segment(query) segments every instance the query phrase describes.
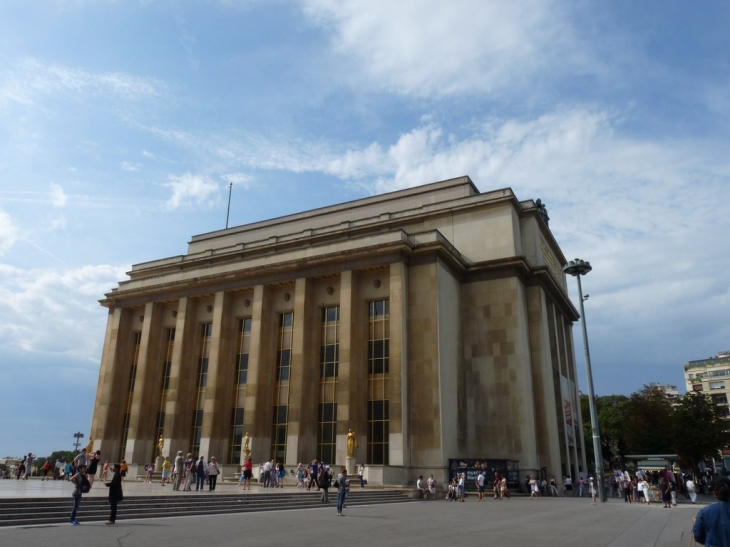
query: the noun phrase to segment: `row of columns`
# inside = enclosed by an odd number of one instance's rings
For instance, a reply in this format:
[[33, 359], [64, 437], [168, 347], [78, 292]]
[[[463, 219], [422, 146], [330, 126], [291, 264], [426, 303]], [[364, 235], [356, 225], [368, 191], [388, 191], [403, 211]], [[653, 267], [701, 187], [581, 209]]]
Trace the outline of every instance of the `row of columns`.
[[[316, 458], [319, 398], [321, 306], [340, 305], [339, 372], [337, 386], [337, 463], [345, 463], [347, 430], [353, 429], [358, 437], [357, 461], [365, 461], [367, 442], [367, 354], [368, 300], [390, 299], [390, 465], [403, 465], [406, 448], [403, 413], [407, 374], [403, 372], [407, 360], [405, 352], [407, 336], [405, 301], [406, 266], [398, 261], [378, 273], [380, 282], [373, 286], [372, 275], [349, 271], [339, 273], [339, 284], [330, 296], [325, 292], [322, 281], [300, 277], [288, 286], [259, 284], [241, 294], [223, 290], [199, 297], [182, 296], [176, 303], [149, 301], [142, 307], [113, 307], [109, 312], [91, 435], [105, 458], [115, 459], [121, 447], [128, 392], [133, 333], [142, 331], [125, 453], [120, 456], [130, 463], [142, 464], [149, 461], [159, 441], [155, 437], [161, 394], [162, 369], [166, 354], [166, 329], [175, 328], [169, 385], [166, 397], [162, 455], [174, 458], [178, 450], [188, 452], [196, 397], [201, 323], [212, 323], [207, 379], [203, 404], [203, 422], [199, 454], [235, 465], [240, 461], [228, 461], [232, 409], [234, 405], [237, 323], [246, 314], [252, 319], [243, 429], [250, 434], [254, 462], [270, 458], [279, 313], [292, 312], [294, 316], [286, 459], [286, 466]], [[241, 302], [244, 297], [249, 305], [241, 315]]]

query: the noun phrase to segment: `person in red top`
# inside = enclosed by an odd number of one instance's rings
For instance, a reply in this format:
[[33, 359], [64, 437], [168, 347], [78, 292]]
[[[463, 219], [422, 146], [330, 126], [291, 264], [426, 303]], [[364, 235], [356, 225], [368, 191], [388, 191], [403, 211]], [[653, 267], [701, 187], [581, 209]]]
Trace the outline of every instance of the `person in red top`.
[[46, 460], [42, 468], [43, 475], [43, 479], [41, 480], [51, 480], [49, 479], [48, 478], [48, 474], [51, 468], [50, 460], [46, 459]]
[[251, 482], [253, 466], [251, 459], [247, 458], [244, 462], [242, 466], [242, 486], [244, 490], [250, 490], [250, 486]]

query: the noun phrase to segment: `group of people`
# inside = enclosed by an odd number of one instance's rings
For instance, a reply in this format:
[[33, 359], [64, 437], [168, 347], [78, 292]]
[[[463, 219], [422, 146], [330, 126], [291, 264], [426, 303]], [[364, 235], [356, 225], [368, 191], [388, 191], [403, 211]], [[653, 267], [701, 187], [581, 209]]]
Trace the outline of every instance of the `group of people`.
[[[80, 525], [77, 516], [83, 494], [89, 493], [94, 483], [101, 455], [99, 451], [89, 455], [85, 447], [81, 453], [76, 456], [72, 462], [75, 472], [67, 479], [73, 484], [74, 488], [72, 495], [74, 502], [70, 517], [70, 525]], [[110, 516], [105, 524], [110, 525], [115, 524], [118, 504], [123, 498], [121, 464], [114, 464], [110, 467], [106, 462], [102, 474], [102, 481], [106, 480], [111, 470], [112, 476], [110, 482], [105, 482], [105, 486], [109, 488]]]
[[[189, 452], [185, 458], [182, 451], [178, 451], [175, 460], [172, 472], [173, 488], [174, 491], [192, 491], [193, 483], [195, 486], [195, 491], [203, 491], [207, 482], [210, 491], [215, 491], [218, 476], [222, 473], [215, 456], [206, 461], [204, 455], [200, 455], [197, 460]], [[165, 458], [162, 465], [163, 469], [163, 477], [161, 481], [161, 485], [165, 486], [169, 476], [169, 460]], [[167, 467], [167, 475], [164, 468]]]

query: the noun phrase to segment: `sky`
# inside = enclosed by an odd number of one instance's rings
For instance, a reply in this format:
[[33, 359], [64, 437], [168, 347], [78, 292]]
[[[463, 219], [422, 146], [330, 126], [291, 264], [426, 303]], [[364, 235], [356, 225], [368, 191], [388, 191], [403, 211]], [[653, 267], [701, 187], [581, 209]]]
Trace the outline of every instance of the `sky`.
[[[230, 226], [239, 225], [468, 174], [481, 192], [510, 187], [520, 200], [540, 198], [547, 206], [552, 231], [567, 258], [589, 260], [594, 270], [582, 279], [595, 394], [630, 394], [650, 382], [675, 384], [684, 392], [683, 364], [730, 349], [730, 214], [730, 4], [724, 1], [458, 0], [201, 0], [197, 1], [111, 0], [4, 0], [0, 6], [0, 394], [0, 457], [73, 448], [75, 431], [89, 435], [107, 314], [98, 303], [138, 263], [185, 253], [190, 236], [224, 228], [231, 182]], [[574, 324], [576, 363], [586, 392], [581, 323]], [[569, 278], [570, 296], [578, 308], [576, 280]]]

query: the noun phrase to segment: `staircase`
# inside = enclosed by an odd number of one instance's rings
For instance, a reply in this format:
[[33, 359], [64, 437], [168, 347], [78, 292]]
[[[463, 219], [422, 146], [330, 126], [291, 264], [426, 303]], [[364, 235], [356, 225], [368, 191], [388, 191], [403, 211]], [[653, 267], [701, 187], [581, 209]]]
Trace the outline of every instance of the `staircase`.
[[[117, 520], [172, 517], [181, 516], [287, 510], [307, 508], [321, 508], [327, 506], [320, 501], [321, 494], [314, 492], [277, 493], [269, 492], [256, 493], [244, 492], [237, 494], [213, 494], [195, 491], [162, 496], [135, 496], [125, 497], [118, 507]], [[60, 524], [68, 523], [73, 503], [72, 497], [59, 498], [0, 499], [0, 527], [9, 526]], [[416, 501], [395, 490], [350, 491], [346, 503], [348, 507], [387, 503]], [[107, 521], [110, 510], [107, 498], [83, 497], [77, 516], [79, 522]], [[334, 510], [336, 503], [336, 490], [331, 490], [329, 507]]]

